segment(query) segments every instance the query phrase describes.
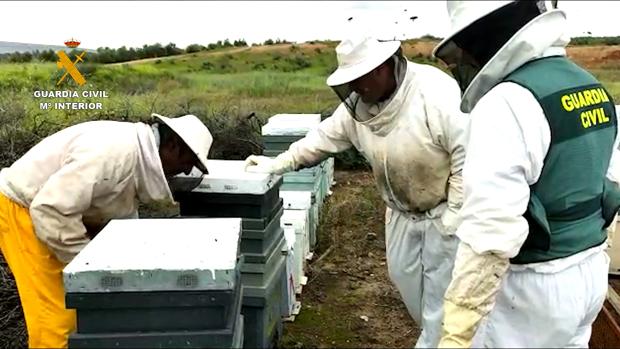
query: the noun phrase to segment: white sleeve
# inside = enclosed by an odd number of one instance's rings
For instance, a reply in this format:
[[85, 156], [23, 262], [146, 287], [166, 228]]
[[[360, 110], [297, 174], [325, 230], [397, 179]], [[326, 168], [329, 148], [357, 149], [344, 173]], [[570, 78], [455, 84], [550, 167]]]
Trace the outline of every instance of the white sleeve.
[[[618, 129], [608, 169], [606, 176], [608, 179], [615, 183], [620, 184], [620, 130]], [[614, 237], [617, 223], [617, 218], [612, 221], [609, 227], [607, 227], [608, 237], [609, 235], [608, 243], [610, 247]], [[618, 121], [617, 125], [620, 129], [620, 110], [620, 106], [616, 106], [616, 116]]]
[[[611, 158], [607, 174], [607, 178], [616, 183], [620, 183], [620, 132], [618, 132], [615, 140]], [[620, 127], [620, 106], [616, 106], [616, 114], [618, 122], [618, 127]]]
[[457, 236], [479, 254], [490, 252], [495, 253], [504, 258], [511, 258], [516, 256], [527, 236], [529, 230], [527, 222], [523, 217], [528, 205], [530, 193], [529, 186], [535, 183], [539, 178], [550, 143], [550, 131], [548, 123], [540, 105], [528, 90], [514, 83], [501, 83], [483, 97], [471, 114], [470, 135], [463, 172], [464, 192], [464, 201], [461, 213], [462, 222], [457, 231]]
[[317, 128], [307, 133], [305, 137], [292, 144], [288, 150], [294, 161], [294, 169], [298, 169], [301, 166], [308, 167], [316, 165], [333, 154], [344, 151], [352, 147], [352, 145], [349, 134], [354, 126], [354, 121], [342, 102], [332, 115], [321, 122]]
[[466, 146], [469, 129], [469, 115], [460, 112], [461, 93], [456, 81], [446, 76], [445, 83], [438, 89], [437, 80], [433, 89], [428, 89], [425, 95], [425, 106], [429, 128], [433, 142], [443, 148], [450, 156], [450, 176], [448, 180], [448, 208], [442, 218], [442, 222], [450, 234], [458, 227], [458, 213], [463, 203], [462, 171], [466, 154]]

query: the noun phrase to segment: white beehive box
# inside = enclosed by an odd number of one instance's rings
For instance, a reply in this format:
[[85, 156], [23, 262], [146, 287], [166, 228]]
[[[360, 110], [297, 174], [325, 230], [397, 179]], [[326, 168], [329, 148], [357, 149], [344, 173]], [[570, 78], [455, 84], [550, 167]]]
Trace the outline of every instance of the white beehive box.
[[296, 299], [297, 288], [296, 271], [295, 263], [299, 252], [295, 250], [296, 246], [295, 240], [296, 236], [295, 231], [292, 227], [284, 228], [284, 233], [286, 240], [286, 244], [283, 248], [283, 252], [286, 256], [286, 306], [283, 310], [282, 316], [286, 318], [297, 315], [300, 303]]
[[306, 210], [311, 208], [312, 202], [312, 192], [308, 191], [289, 191], [283, 190], [278, 193], [283, 200], [283, 206], [285, 209], [302, 210]]
[[281, 219], [281, 224], [283, 228], [286, 231], [290, 229], [294, 230], [294, 244], [293, 249], [295, 253], [295, 257], [294, 266], [295, 264], [294, 274], [295, 288], [297, 293], [301, 293], [301, 287], [306, 283], [305, 271], [304, 273], [306, 260], [312, 256], [310, 256], [309, 237], [309, 210], [285, 210]]
[[112, 220], [74, 259], [63, 271], [66, 293], [98, 292], [111, 292], [197, 290], [224, 290], [233, 289], [237, 281], [237, 267], [241, 229], [241, 218], [205, 218], [203, 219], [154, 219]]
[[268, 122], [263, 126], [261, 131], [262, 135], [295, 136], [303, 136], [309, 131], [317, 127], [321, 120], [321, 114], [278, 114], [269, 118]]
[[334, 183], [334, 169], [335, 161], [333, 157], [330, 157], [325, 161], [326, 165], [324, 168], [324, 172], [326, 173], [328, 185], [328, 189], [332, 187]]
[[[240, 160], [208, 160], [207, 163], [209, 174], [205, 175], [199, 185], [192, 190], [195, 192], [218, 193], [243, 194], [262, 195], [272, 189], [281, 178], [281, 176], [268, 174], [246, 172], [244, 166], [244, 161]], [[185, 178], [193, 178], [201, 174], [195, 168], [189, 176], [181, 175], [176, 177], [180, 179]]]

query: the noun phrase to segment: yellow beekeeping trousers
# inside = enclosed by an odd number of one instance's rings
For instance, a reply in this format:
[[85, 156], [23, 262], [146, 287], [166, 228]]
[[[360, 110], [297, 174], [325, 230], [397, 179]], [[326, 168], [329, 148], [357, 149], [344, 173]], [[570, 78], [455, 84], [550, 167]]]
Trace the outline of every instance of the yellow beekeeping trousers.
[[26, 323], [30, 348], [66, 348], [69, 334], [73, 332], [76, 325], [75, 310], [65, 310], [64, 291], [62, 273], [64, 266], [46, 246], [36, 237], [28, 209], [15, 203], [0, 193], [0, 249], [12, 272], [16, 281]]

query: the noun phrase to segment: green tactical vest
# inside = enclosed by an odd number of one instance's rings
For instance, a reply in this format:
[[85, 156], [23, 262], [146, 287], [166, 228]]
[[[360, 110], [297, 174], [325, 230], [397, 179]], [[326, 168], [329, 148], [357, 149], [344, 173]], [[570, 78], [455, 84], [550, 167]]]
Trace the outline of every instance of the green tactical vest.
[[605, 229], [612, 221], [620, 205], [620, 190], [606, 176], [617, 131], [617, 122], [614, 103], [611, 97], [599, 82], [590, 74], [563, 56], [552, 56], [529, 62], [512, 73], [502, 81], [517, 83], [532, 92], [540, 104], [550, 126], [551, 136], [550, 146], [538, 182], [530, 187], [530, 199], [525, 217], [529, 225], [529, 234], [518, 255], [510, 261], [514, 264], [522, 264], [548, 261], [569, 256], [604, 243], [607, 237]]

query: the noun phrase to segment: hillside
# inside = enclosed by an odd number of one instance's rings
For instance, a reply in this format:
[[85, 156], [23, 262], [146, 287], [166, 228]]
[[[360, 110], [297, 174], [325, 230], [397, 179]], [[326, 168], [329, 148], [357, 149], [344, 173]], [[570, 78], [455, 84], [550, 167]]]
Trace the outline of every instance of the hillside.
[[[181, 73], [207, 73], [211, 78], [214, 74], [224, 74], [239, 73], [250, 74], [263, 71], [292, 72], [303, 72], [323, 81], [337, 66], [335, 51], [336, 42], [318, 43], [266, 45], [241, 48], [220, 49], [215, 51], [206, 51], [169, 57], [134, 61], [119, 65], [144, 66], [151, 66]], [[580, 45], [567, 47], [568, 56], [584, 67], [588, 69], [598, 78], [602, 81], [616, 99], [620, 98], [620, 45], [606, 45], [586, 46]], [[438, 41], [415, 39], [403, 42], [403, 50], [406, 56], [414, 62], [432, 64], [446, 70], [446, 65], [431, 57], [432, 51]], [[328, 91], [325, 86], [314, 85], [318, 89]], [[231, 78], [221, 75], [220, 79], [227, 79]]]
[[[239, 63], [257, 63], [257, 67], [245, 64], [244, 68], [238, 67], [243, 71], [262, 68], [261, 63], [267, 63], [272, 57], [275, 62], [282, 57], [300, 55], [311, 59], [318, 58], [321, 62], [331, 57], [335, 63], [335, 49], [337, 42], [311, 42], [309, 43], [293, 44], [261, 45], [249, 47], [235, 47], [166, 57], [145, 59], [122, 63], [116, 63], [112, 65], [152, 63], [157, 61], [161, 63], [173, 61], [193, 65], [202, 59], [222, 57], [223, 60], [233, 60]], [[615, 68], [614, 64], [620, 64], [620, 45], [576, 45], [567, 47], [568, 55], [578, 63], [590, 69], [605, 68], [611, 67]], [[406, 56], [410, 58], [423, 58], [434, 61], [431, 57], [432, 52], [438, 41], [419, 39], [403, 41], [403, 49]], [[234, 57], [226, 56], [227, 55], [234, 55]]]
[[[0, 54], [10, 53], [17, 52], [23, 53], [24, 52], [29, 52], [49, 50], [57, 51], [58, 50], [65, 50], [68, 48], [63, 45], [49, 45], [41, 44], [21, 43], [4, 41], [0, 41]], [[88, 49], [86, 51], [94, 51]]]

